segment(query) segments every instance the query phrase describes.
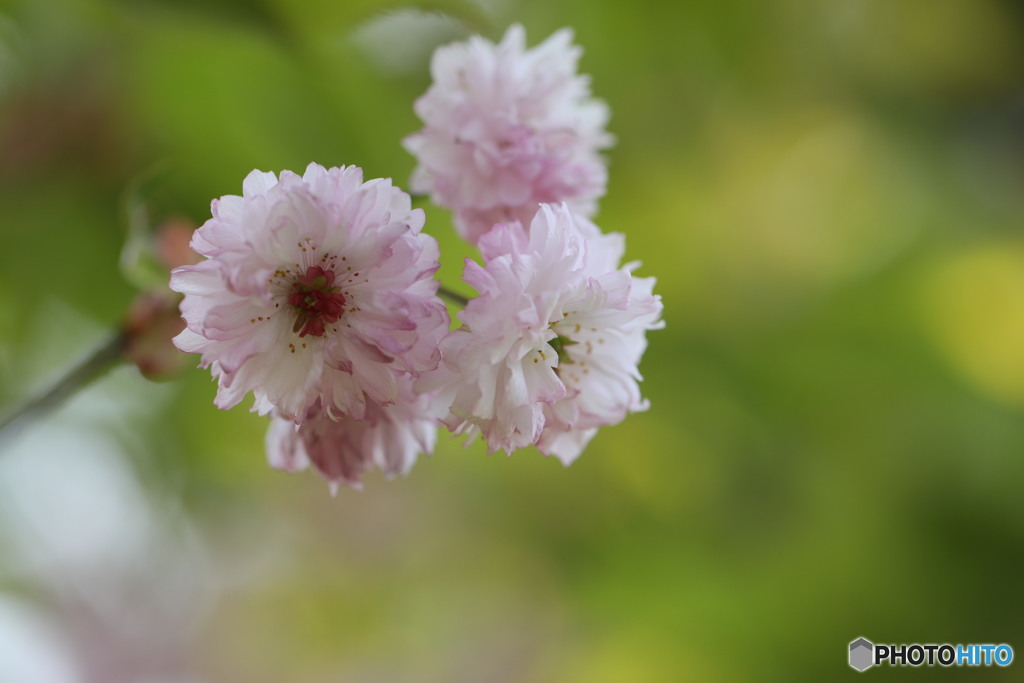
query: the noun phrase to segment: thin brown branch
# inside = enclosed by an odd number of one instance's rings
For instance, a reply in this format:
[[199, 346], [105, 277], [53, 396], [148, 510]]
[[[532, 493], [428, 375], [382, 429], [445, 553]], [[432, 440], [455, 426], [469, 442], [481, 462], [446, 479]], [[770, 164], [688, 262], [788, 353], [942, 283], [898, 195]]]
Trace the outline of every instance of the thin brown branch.
[[61, 403], [113, 367], [120, 358], [125, 347], [126, 337], [122, 331], [113, 335], [85, 359], [73, 367], [45, 392], [27, 401], [0, 418], [0, 444], [14, 438], [26, 425], [45, 416], [57, 408]]

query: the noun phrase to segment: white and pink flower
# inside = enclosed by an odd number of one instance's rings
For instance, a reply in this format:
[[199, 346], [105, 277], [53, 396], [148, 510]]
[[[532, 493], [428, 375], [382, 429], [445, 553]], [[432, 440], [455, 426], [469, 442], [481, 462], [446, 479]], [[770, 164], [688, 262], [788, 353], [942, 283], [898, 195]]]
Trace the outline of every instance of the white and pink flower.
[[569, 465], [578, 455], [599, 427], [620, 422], [630, 412], [647, 409], [637, 383], [640, 378], [637, 366], [646, 346], [646, 330], [661, 328], [661, 301], [652, 291], [654, 279], [632, 277], [636, 264], [620, 265], [624, 244], [621, 235], [603, 235], [594, 224], [572, 213], [567, 205], [541, 205], [528, 231], [519, 223], [499, 224], [479, 241], [486, 265], [481, 266], [467, 259], [463, 279], [479, 293], [458, 316], [462, 326], [448, 335], [441, 344], [443, 366], [419, 382], [422, 388], [440, 390], [439, 399], [451, 407], [443, 422], [455, 434], [481, 435], [491, 452], [502, 450], [509, 452], [532, 444]]
[[577, 214], [590, 217], [596, 210], [596, 201], [605, 193], [608, 172], [599, 152], [611, 146], [613, 139], [605, 130], [609, 112], [604, 103], [591, 97], [588, 78], [575, 73], [581, 50], [572, 44], [572, 32], [564, 28], [533, 49], [526, 49], [524, 27], [514, 24], [497, 46], [479, 36], [437, 49], [431, 63], [434, 84], [416, 101], [415, 110], [426, 126], [404, 140], [404, 145], [419, 161], [411, 183], [414, 192], [430, 194], [434, 202], [455, 211], [455, 224], [462, 236], [475, 244], [495, 223], [517, 221], [528, 225], [540, 202], [567, 202]]
[[302, 177], [285, 170], [280, 176], [253, 170], [243, 182], [243, 196], [226, 196], [212, 202], [213, 217], [197, 230], [190, 246], [206, 260], [173, 270], [170, 287], [185, 295], [180, 309], [188, 327], [173, 340], [182, 351], [202, 354], [201, 367], [210, 367], [220, 386], [215, 403], [222, 408], [234, 407], [251, 390], [259, 414], [275, 413], [297, 422], [308, 418], [313, 405], [326, 417], [364, 418], [369, 405], [387, 405], [398, 398], [400, 377], [436, 368], [439, 340], [448, 330], [448, 317], [432, 277], [438, 266], [437, 241], [422, 233], [423, 211], [411, 209], [409, 196], [383, 178], [364, 182], [358, 167], [330, 168], [311, 163]]
[[398, 395], [394, 403], [383, 407], [369, 401], [364, 417], [360, 421], [345, 416], [335, 420], [323, 416], [323, 412], [316, 404], [310, 408], [308, 419], [298, 423], [276, 415], [268, 430], [266, 442], [268, 460], [272, 467], [289, 472], [306, 469], [310, 465], [330, 483], [333, 493], [340, 483], [360, 489], [363, 475], [373, 469], [381, 470], [388, 478], [407, 474], [419, 455], [432, 453], [436, 440], [438, 423], [428, 394], [414, 392], [411, 378], [407, 376], [400, 380]]

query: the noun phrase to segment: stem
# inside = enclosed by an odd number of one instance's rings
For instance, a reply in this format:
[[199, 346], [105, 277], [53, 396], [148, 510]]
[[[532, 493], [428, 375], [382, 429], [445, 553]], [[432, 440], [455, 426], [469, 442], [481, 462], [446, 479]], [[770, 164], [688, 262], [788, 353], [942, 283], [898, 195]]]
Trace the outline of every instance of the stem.
[[444, 287], [445, 286], [440, 286], [437, 292], [439, 296], [446, 298], [450, 301], [465, 308], [469, 301], [467, 298]]
[[97, 378], [110, 368], [119, 360], [124, 349], [127, 338], [124, 332], [120, 331], [113, 335], [89, 356], [77, 365], [73, 367], [46, 392], [24, 403], [0, 419], [0, 439], [9, 439], [15, 437], [25, 425], [44, 416], [58, 407], [62, 402]]

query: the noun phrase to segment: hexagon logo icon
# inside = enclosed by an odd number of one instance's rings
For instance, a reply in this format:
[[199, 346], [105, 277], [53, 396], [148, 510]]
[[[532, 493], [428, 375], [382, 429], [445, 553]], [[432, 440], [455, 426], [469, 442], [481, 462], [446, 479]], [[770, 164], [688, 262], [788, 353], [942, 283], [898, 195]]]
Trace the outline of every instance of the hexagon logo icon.
[[849, 665], [858, 671], [863, 671], [873, 666], [873, 652], [874, 644], [862, 637], [860, 637], [849, 644]]

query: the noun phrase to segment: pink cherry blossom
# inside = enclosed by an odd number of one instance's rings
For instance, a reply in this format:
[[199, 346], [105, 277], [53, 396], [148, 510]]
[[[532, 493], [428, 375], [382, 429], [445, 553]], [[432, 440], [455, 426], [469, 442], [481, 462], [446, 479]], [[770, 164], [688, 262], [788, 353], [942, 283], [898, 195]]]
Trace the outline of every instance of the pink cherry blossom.
[[237, 405], [250, 390], [255, 396], [254, 410], [264, 415], [273, 411], [291, 420], [306, 419], [313, 405], [326, 417], [364, 418], [368, 404], [387, 405], [397, 398], [399, 377], [432, 369], [438, 362], [437, 342], [449, 328], [446, 308], [436, 296], [437, 242], [422, 232], [423, 210], [411, 210], [410, 197], [383, 178], [364, 182], [359, 167], [326, 168], [311, 163], [302, 177], [285, 170], [280, 176], [253, 170], [244, 180], [242, 196], [226, 196], [212, 202], [212, 218], [196, 231], [190, 246], [206, 260], [172, 271], [171, 288], [185, 295], [180, 309], [188, 327], [173, 340], [180, 350], [202, 354], [201, 367], [210, 367], [220, 386], [215, 402], [221, 409]]
[[455, 211], [455, 225], [463, 237], [474, 243], [496, 223], [516, 221], [528, 226], [540, 202], [567, 202], [578, 215], [591, 216], [596, 211], [596, 200], [605, 193], [607, 169], [599, 153], [613, 143], [605, 128], [609, 113], [604, 103], [591, 97], [588, 78], [575, 73], [581, 50], [572, 44], [572, 32], [564, 28], [533, 49], [526, 50], [523, 26], [513, 25], [497, 45], [480, 37], [438, 48], [431, 63], [434, 83], [416, 103], [415, 110], [426, 126], [404, 140], [404, 145], [420, 162], [412, 178], [412, 191], [430, 194], [434, 202]]
[[462, 325], [442, 341], [443, 364], [438, 371], [420, 381], [420, 386], [440, 390], [439, 398], [450, 408], [443, 421], [454, 434], [481, 434], [491, 452], [515, 450], [532, 444], [569, 465], [579, 454], [599, 427], [620, 422], [630, 412], [647, 409], [637, 383], [641, 378], [637, 367], [646, 345], [646, 330], [661, 328], [661, 299], [652, 293], [654, 278], [633, 278], [634, 263], [620, 268], [624, 242], [620, 235], [604, 235], [589, 221], [572, 213], [566, 204], [556, 207], [542, 203], [528, 231], [519, 223], [499, 224], [479, 241], [486, 265], [467, 260], [463, 279], [479, 293], [458, 316]]
[[310, 465], [330, 483], [333, 492], [339, 483], [360, 488], [363, 474], [372, 469], [379, 469], [387, 476], [406, 475], [420, 453], [431, 454], [435, 445], [438, 422], [431, 407], [431, 395], [413, 392], [411, 376], [404, 376], [399, 381], [398, 396], [393, 404], [384, 406], [369, 402], [363, 419], [357, 420], [344, 416], [335, 420], [324, 416], [318, 405], [311, 406], [308, 418], [299, 424], [277, 415], [267, 432], [267, 459], [273, 467], [286, 471], [302, 470]]

